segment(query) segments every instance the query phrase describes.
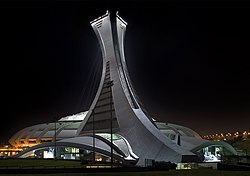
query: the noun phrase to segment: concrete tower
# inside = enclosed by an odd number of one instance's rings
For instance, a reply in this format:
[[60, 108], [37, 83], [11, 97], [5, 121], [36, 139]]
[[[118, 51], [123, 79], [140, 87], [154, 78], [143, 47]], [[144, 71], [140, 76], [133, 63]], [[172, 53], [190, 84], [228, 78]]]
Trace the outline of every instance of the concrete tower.
[[117, 14], [113, 18], [107, 10], [106, 14], [92, 21], [91, 25], [98, 39], [102, 51], [103, 67], [102, 74], [98, 90], [88, 113], [78, 129], [77, 134], [79, 136], [90, 133], [92, 133], [93, 127], [94, 126], [96, 132], [110, 132], [112, 126], [112, 132], [119, 134], [126, 138], [130, 144], [134, 152], [139, 158], [138, 165], [144, 165], [145, 159], [152, 159], [160, 161], [183, 162], [188, 162], [197, 161], [198, 157], [193, 153], [185, 149], [172, 141], [163, 134], [155, 125], [142, 106], [135, 93], [130, 81], [125, 59], [124, 50], [124, 40], [127, 23]]
[[[19, 146], [25, 144], [31, 147], [15, 156], [20, 158], [33, 157], [40, 157], [47, 158], [44, 156], [40, 156], [42, 152], [47, 152], [54, 148], [54, 157], [61, 159], [72, 159], [89, 161], [88, 154], [92, 153], [92, 161], [99, 159], [112, 164], [113, 159], [124, 163], [135, 164], [142, 166], [146, 165], [146, 159], [150, 159], [158, 161], [168, 161], [176, 163], [197, 162], [197, 161], [210, 162], [217, 162], [221, 160], [221, 156], [216, 154], [218, 151], [224, 155], [238, 155], [233, 147], [227, 143], [220, 141], [208, 141], [201, 138], [198, 133], [187, 127], [175, 124], [153, 121], [143, 108], [131, 84], [125, 61], [124, 50], [124, 40], [127, 23], [117, 14], [112, 17], [107, 10], [107, 13], [91, 22], [91, 25], [94, 30], [99, 42], [102, 52], [102, 59], [103, 63], [101, 80], [96, 95], [88, 112], [85, 112], [62, 118], [58, 122], [34, 125], [23, 129], [16, 133], [10, 140], [10, 144]], [[80, 153], [65, 153], [65, 148], [77, 150]], [[80, 154], [86, 153], [81, 156]], [[209, 150], [214, 152], [208, 152]]]

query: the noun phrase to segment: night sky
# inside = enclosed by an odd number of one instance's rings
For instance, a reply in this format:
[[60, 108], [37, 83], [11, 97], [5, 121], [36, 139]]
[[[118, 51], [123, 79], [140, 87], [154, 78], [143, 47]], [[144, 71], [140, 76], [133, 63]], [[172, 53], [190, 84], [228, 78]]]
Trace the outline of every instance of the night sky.
[[98, 1], [76, 1], [32, 2], [9, 1], [0, 3], [1, 79], [1, 117], [0, 142], [6, 142], [17, 131], [35, 124], [51, 122], [55, 119], [87, 110], [97, 86], [93, 82], [95, 73], [98, 69], [101, 62], [101, 54], [97, 39], [90, 25], [90, 21], [106, 13], [107, 8], [113, 13], [118, 10], [121, 17], [128, 22], [125, 43], [125, 52], [128, 68], [133, 85], [142, 102], [150, 115], [157, 120], [184, 125], [193, 129], [202, 135], [217, 133], [250, 130], [250, 66], [249, 62], [250, 54], [250, 29], [249, 25], [250, 13], [250, 3], [243, 1], [190, 1], [136, 1], [110, 2]]

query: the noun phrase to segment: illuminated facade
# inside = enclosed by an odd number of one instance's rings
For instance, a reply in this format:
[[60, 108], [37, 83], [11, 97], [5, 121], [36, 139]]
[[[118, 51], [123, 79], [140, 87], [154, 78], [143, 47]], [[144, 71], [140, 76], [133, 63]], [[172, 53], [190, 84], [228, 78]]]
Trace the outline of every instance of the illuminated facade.
[[[133, 163], [141, 166], [145, 166], [145, 160], [150, 159], [158, 161], [168, 161], [178, 163], [208, 161], [214, 161], [207, 156], [213, 158], [215, 156], [217, 160], [220, 160], [219, 156], [226, 152], [231, 155], [236, 154], [235, 150], [228, 144], [221, 142], [216, 142], [212, 143], [201, 138], [200, 135], [189, 128], [174, 124], [158, 122], [150, 117], [143, 107], [134, 90], [131, 83], [126, 65], [124, 50], [124, 40], [127, 23], [117, 14], [111, 17], [108, 11], [106, 14], [92, 21], [91, 25], [101, 46], [103, 63], [102, 74], [98, 90], [89, 110], [80, 121], [74, 124], [73, 120], [62, 120], [60, 125], [53, 128], [53, 124], [49, 124], [48, 128], [36, 126], [30, 127], [12, 138], [10, 142], [14, 145], [23, 139], [24, 144], [29, 144], [29, 140], [34, 139], [36, 145], [17, 156], [20, 157], [37, 157], [50, 158], [56, 153], [56, 158], [67, 159], [78, 159], [82, 157], [88, 160], [91, 152], [100, 158], [93, 157], [97, 160], [109, 161], [112, 155], [115, 161]], [[52, 142], [42, 143], [42, 139], [47, 139], [53, 140]], [[74, 128], [67, 128], [71, 125], [75, 125]], [[56, 147], [56, 152], [53, 151]]]
[[3, 145], [1, 146], [0, 147], [0, 158], [3, 158], [10, 157], [14, 156], [23, 151], [23, 148], [18, 148], [11, 146], [7, 145]]
[[82, 121], [85, 117], [87, 113], [87, 111], [80, 113], [70, 116], [64, 117], [60, 119], [56, 123], [50, 123], [40, 124], [28, 127], [23, 129], [19, 131], [10, 138], [9, 143], [17, 148], [20, 147], [31, 147], [45, 142], [49, 142], [54, 141], [55, 135], [55, 131], [56, 133], [56, 139], [59, 140], [69, 138], [76, 137], [77, 130], [79, 127]]

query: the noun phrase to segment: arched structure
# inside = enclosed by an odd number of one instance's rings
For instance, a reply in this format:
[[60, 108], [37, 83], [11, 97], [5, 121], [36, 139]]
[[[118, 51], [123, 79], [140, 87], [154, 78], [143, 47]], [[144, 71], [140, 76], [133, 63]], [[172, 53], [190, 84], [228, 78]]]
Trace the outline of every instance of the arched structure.
[[[217, 153], [216, 159], [220, 158], [218, 152], [222, 152], [223, 146], [231, 154], [236, 154], [235, 150], [230, 146], [222, 142], [209, 143], [211, 142], [200, 138], [199, 134], [189, 128], [174, 124], [158, 122], [154, 121], [148, 114], [143, 107], [134, 90], [129, 77], [125, 60], [124, 47], [124, 40], [127, 23], [117, 14], [111, 17], [108, 11], [106, 14], [92, 21], [91, 25], [98, 39], [102, 52], [103, 65], [102, 70], [102, 74], [98, 90], [89, 110], [80, 121], [74, 123], [72, 119], [62, 118], [61, 123], [54, 131], [51, 123], [47, 128], [43, 127], [37, 138], [39, 142], [41, 138], [47, 135], [56, 139], [63, 136], [68, 139], [62, 139], [56, 142], [58, 147], [74, 147], [82, 150], [95, 151], [107, 156], [113, 156], [119, 160], [137, 162], [137, 165], [144, 166], [146, 158], [158, 161], [168, 161], [177, 163], [186, 162], [198, 162], [203, 160], [206, 154], [212, 156], [215, 149], [214, 157]], [[33, 126], [25, 129], [16, 134], [11, 140], [12, 144], [25, 136], [25, 139], [29, 139], [37, 133], [38, 126]], [[34, 150], [38, 150], [54, 146], [55, 142], [51, 142], [38, 145], [31, 148], [18, 156], [28, 156], [28, 153]], [[66, 128], [73, 124], [75, 125], [70, 136]], [[119, 136], [119, 140], [115, 140], [115, 136]], [[105, 138], [109, 133], [110, 139]], [[218, 146], [217, 148], [212, 146]]]
[[[92, 161], [93, 151], [95, 151], [95, 160], [104, 160], [102, 159], [110, 160], [111, 153], [110, 152], [111, 144], [113, 149], [113, 157], [119, 162], [126, 162], [132, 164], [137, 162], [138, 158], [133, 152], [129, 144], [126, 139], [119, 135], [113, 133], [114, 140], [112, 144], [110, 142], [110, 134], [103, 133], [99, 133], [94, 136], [95, 140], [95, 147], [93, 144], [93, 136], [87, 136], [89, 135], [78, 137], [65, 139], [56, 142], [56, 159], [70, 159], [87, 160]], [[51, 142], [47, 142], [49, 143], [45, 143], [31, 147], [24, 151], [18, 154], [17, 157], [22, 158], [32, 157], [43, 158], [53, 158], [54, 156], [55, 143]], [[70, 154], [72, 148], [79, 151]], [[64, 148], [68, 149], [68, 152], [62, 151], [66, 149]], [[49, 151], [52, 151], [49, 156]]]

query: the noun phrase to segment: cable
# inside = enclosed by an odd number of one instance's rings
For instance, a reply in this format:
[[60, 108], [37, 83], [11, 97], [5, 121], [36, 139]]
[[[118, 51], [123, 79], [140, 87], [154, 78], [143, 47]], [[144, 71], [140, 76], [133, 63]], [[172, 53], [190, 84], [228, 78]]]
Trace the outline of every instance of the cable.
[[97, 79], [95, 78], [100, 66], [100, 64], [102, 60], [100, 56], [100, 47], [96, 47], [97, 49], [96, 55], [93, 62], [91, 62], [90, 70], [87, 78], [86, 81], [83, 82], [82, 87], [83, 87], [80, 94], [79, 98], [79, 102], [77, 106], [77, 109], [83, 109], [81, 108], [88, 109], [90, 107], [92, 100], [89, 99], [91, 98], [90, 93], [91, 95], [95, 85], [93, 81]]

